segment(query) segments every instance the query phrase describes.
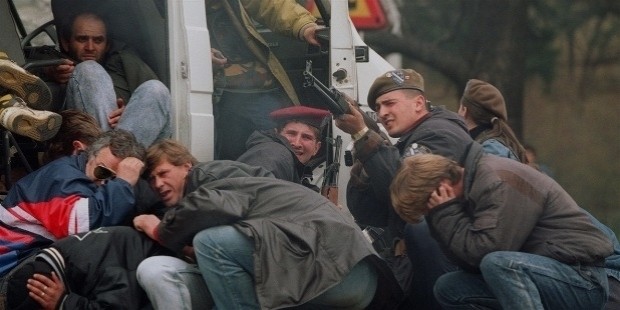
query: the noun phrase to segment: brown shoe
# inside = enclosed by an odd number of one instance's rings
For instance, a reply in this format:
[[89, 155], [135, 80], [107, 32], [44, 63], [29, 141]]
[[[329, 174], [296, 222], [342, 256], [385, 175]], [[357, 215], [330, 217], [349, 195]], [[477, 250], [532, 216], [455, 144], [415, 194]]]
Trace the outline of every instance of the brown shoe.
[[20, 135], [26, 136], [38, 141], [45, 141], [55, 136], [59, 129], [62, 121], [62, 117], [56, 113], [48, 111], [42, 111], [30, 109], [21, 98], [10, 95], [6, 95], [0, 98], [0, 124], [10, 131]]
[[0, 55], [0, 86], [6, 89], [10, 93], [22, 98], [30, 107], [39, 110], [49, 110], [51, 107], [51, 93], [45, 82], [38, 77], [28, 72], [6, 57], [6, 54], [2, 53]]

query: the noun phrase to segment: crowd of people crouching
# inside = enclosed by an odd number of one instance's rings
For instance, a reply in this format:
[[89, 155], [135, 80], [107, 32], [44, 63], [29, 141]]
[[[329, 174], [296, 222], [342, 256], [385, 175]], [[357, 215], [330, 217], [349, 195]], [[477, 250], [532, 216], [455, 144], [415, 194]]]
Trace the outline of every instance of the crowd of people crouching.
[[[246, 144], [247, 152], [236, 160], [197, 161], [183, 144], [170, 139], [158, 139], [146, 148], [132, 132], [118, 128], [102, 131], [93, 116], [72, 109], [60, 112], [63, 123], [50, 141], [44, 165], [13, 184], [0, 207], [0, 264], [2, 303], [8, 309], [80, 309], [84, 308], [163, 309], [413, 309], [459, 309], [464, 306], [497, 309], [612, 309], [617, 305], [620, 247], [614, 233], [577, 204], [553, 179], [526, 163], [525, 151], [508, 126], [505, 103], [498, 89], [482, 80], [469, 80], [461, 98], [458, 114], [428, 103], [422, 76], [411, 69], [396, 69], [378, 77], [369, 90], [368, 102], [389, 136], [399, 139], [393, 146], [383, 133], [369, 129], [358, 106], [351, 101], [350, 112], [334, 119], [336, 126], [352, 136], [355, 161], [347, 191], [347, 207], [338, 205], [302, 183], [304, 167], [321, 147], [321, 129], [331, 117], [328, 111], [302, 106], [284, 108], [271, 113], [277, 128], [254, 132]], [[384, 231], [372, 240], [363, 230]]]

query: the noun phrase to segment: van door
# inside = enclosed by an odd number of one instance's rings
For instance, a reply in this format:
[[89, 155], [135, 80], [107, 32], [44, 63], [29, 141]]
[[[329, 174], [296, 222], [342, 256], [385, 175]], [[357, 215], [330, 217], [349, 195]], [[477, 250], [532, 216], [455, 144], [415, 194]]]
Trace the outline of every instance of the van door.
[[[213, 77], [210, 56], [210, 34], [207, 28], [205, 2], [200, 0], [177, 0], [168, 2], [168, 20], [170, 72], [170, 88], [172, 93], [175, 129], [175, 137], [190, 149], [194, 156], [201, 161], [212, 160], [214, 155]], [[312, 60], [314, 74], [326, 85], [334, 87], [362, 103], [362, 109], [372, 114], [365, 102], [367, 91], [375, 78], [393, 68], [389, 63], [366, 45], [354, 27], [348, 15], [348, 0], [322, 0], [329, 13], [328, 31], [329, 35], [327, 44], [319, 49], [289, 38], [284, 38], [272, 33], [267, 29], [260, 30], [263, 35], [284, 66], [303, 103], [320, 106], [321, 97], [310, 90], [303, 88], [303, 73], [307, 60]], [[346, 206], [346, 187], [349, 177], [349, 168], [341, 164], [338, 176], [340, 205]], [[332, 139], [341, 136], [344, 148], [350, 145], [352, 139], [333, 125]], [[320, 186], [325, 165], [320, 165], [314, 174], [313, 183]], [[344, 163], [345, 151], [339, 153], [339, 162]]]

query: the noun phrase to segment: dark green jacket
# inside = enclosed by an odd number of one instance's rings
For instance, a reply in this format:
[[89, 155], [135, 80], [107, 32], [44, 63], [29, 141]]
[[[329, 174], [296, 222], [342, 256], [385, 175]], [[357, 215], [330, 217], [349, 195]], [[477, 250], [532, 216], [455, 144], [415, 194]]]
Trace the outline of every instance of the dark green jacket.
[[296, 105], [300, 104], [299, 99], [292, 84], [285, 70], [262, 36], [255, 27], [252, 19], [254, 19], [267, 27], [277, 33], [291, 37], [300, 38], [300, 34], [303, 29], [316, 21], [316, 18], [309, 13], [304, 7], [292, 0], [272, 0], [268, 1], [260, 0], [227, 0], [221, 2], [224, 8], [232, 20], [239, 25], [240, 33], [249, 48], [259, 61], [266, 65], [274, 76], [278, 81], [292, 102]]
[[118, 41], [113, 41], [109, 51], [102, 63], [102, 65], [111, 77], [117, 98], [121, 97], [127, 104], [134, 90], [143, 83], [149, 80], [158, 80], [157, 76], [151, 68], [132, 50], [125, 43]]
[[190, 243], [194, 235], [204, 229], [220, 225], [231, 225], [255, 241], [254, 267], [256, 292], [262, 309], [276, 309], [303, 303], [308, 301], [340, 282], [360, 260], [376, 253], [348, 212], [344, 211], [319, 194], [298, 184], [274, 178], [267, 170], [231, 161], [214, 161], [194, 166], [188, 176], [185, 186], [185, 195], [178, 205], [166, 213], [156, 232], [161, 243], [178, 252], [183, 246]]

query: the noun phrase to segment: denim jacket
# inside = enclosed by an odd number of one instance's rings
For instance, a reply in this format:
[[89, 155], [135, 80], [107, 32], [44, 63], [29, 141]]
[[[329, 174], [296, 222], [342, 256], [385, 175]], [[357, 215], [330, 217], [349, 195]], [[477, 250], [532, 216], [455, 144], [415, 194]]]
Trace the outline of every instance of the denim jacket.
[[494, 154], [498, 156], [512, 159], [518, 161], [520, 161], [513, 151], [501, 142], [501, 141], [491, 138], [481, 142], [485, 153]]

